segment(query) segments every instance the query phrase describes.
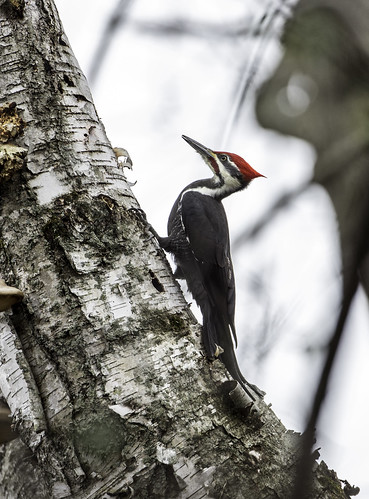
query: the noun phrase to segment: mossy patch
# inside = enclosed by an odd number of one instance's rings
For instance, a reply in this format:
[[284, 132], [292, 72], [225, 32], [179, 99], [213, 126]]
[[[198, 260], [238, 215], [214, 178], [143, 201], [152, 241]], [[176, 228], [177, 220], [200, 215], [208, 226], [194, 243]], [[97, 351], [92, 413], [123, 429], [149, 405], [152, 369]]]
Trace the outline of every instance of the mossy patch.
[[80, 413], [76, 416], [74, 424], [74, 441], [76, 450], [82, 465], [87, 468], [90, 472], [100, 472], [116, 466], [118, 462], [122, 460], [122, 450], [126, 443], [126, 439], [125, 424], [121, 417], [106, 407], [96, 405], [91, 412], [91, 408]]
[[158, 330], [163, 332], [167, 332], [171, 331], [179, 333], [188, 331], [188, 322], [184, 316], [180, 313], [170, 313], [166, 311], [155, 310], [148, 307], [143, 306], [140, 307], [138, 327], [142, 329]]
[[44, 227], [44, 234], [53, 250], [60, 248], [66, 254], [76, 251], [81, 252], [102, 266], [115, 260], [123, 253], [127, 255], [133, 254], [135, 250], [132, 243], [131, 228], [127, 222], [125, 212], [112, 199], [101, 196], [92, 199], [85, 193], [74, 193], [59, 197], [54, 203], [53, 212]]

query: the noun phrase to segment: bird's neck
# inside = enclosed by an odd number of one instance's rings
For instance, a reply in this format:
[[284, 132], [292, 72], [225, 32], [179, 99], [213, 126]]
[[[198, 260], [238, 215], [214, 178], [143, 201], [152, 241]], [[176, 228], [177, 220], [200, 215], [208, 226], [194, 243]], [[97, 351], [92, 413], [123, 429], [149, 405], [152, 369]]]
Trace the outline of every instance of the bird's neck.
[[216, 175], [211, 178], [196, 181], [186, 187], [185, 192], [191, 191], [200, 193], [214, 198], [218, 200], [221, 200], [232, 194], [245, 188], [248, 184], [241, 184], [238, 179], [230, 177], [225, 181], [217, 176]]

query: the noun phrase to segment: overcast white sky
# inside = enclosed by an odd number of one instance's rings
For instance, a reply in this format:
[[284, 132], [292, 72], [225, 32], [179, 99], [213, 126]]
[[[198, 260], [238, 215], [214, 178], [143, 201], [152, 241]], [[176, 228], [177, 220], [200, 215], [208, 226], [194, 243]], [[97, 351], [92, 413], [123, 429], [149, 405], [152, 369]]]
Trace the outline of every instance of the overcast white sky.
[[[164, 235], [170, 209], [180, 190], [194, 179], [210, 176], [206, 166], [181, 138], [183, 133], [218, 151], [225, 140], [225, 149], [240, 155], [268, 179], [256, 179], [246, 191], [225, 200], [232, 240], [253, 224], [282, 193], [293, 189], [311, 177], [314, 163], [314, 152], [308, 144], [262, 129], [255, 121], [253, 109], [254, 91], [250, 92], [242, 116], [228, 138], [224, 136], [242, 71], [258, 49], [258, 43], [246, 36], [233, 38], [215, 36], [221, 27], [246, 21], [249, 26], [257, 26], [264, 11], [277, 5], [277, 1], [227, 0], [176, 0], [138, 0], [132, 2], [126, 21], [114, 39], [92, 91], [97, 109], [113, 145], [127, 148], [134, 162], [134, 171], [129, 173], [129, 180], [138, 182], [133, 189], [150, 222]], [[238, 358], [245, 376], [266, 391], [266, 398], [287, 428], [301, 431], [311, 398], [311, 388], [319, 373], [322, 347], [334, 324], [339, 298], [339, 253], [334, 214], [328, 197], [319, 186], [312, 188], [275, 217], [273, 223], [255, 240], [233, 251], [238, 296], [236, 314], [239, 341]], [[318, 444], [323, 458], [344, 479], [361, 487], [361, 497], [369, 497], [369, 485], [367, 456], [369, 411], [366, 382], [369, 378], [369, 320], [367, 300], [362, 292], [357, 298], [340, 353], [325, 409], [321, 420]], [[118, 0], [56, 0], [65, 30], [81, 67], [87, 75], [106, 22]], [[180, 20], [208, 26], [215, 35], [203, 36], [199, 33], [160, 35], [149, 29], [149, 25], [170, 23]], [[277, 43], [272, 43], [265, 48], [265, 55], [255, 83], [264, 79], [278, 62], [281, 50]], [[272, 348], [265, 351], [259, 347], [265, 336]]]

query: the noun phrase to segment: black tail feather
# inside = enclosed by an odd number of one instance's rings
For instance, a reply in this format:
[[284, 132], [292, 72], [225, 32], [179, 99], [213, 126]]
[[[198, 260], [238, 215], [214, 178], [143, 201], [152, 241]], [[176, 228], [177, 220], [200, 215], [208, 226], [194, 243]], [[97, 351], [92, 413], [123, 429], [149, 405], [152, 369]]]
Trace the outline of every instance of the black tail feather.
[[239, 367], [235, 353], [231, 331], [232, 329], [225, 318], [220, 316], [219, 312], [213, 307], [208, 307], [207, 313], [203, 315], [204, 322], [203, 327], [203, 342], [206, 353], [209, 358], [213, 358], [218, 346], [224, 351], [218, 356], [234, 380], [238, 381], [243, 388], [253, 400], [256, 400], [255, 393], [260, 397], [264, 397], [264, 392], [254, 385], [249, 383], [243, 375]]
[[[230, 310], [227, 299], [222, 292], [222, 274], [218, 272], [208, 272], [209, 277], [206, 282], [194, 269], [197, 268], [190, 265], [191, 261], [183, 259], [178, 266], [182, 275], [186, 276], [188, 287], [200, 308], [202, 313], [203, 319], [202, 340], [206, 355], [209, 359], [213, 359], [218, 356], [234, 379], [239, 382], [246, 392], [255, 400], [254, 396], [250, 394], [249, 386], [253, 391], [262, 396], [260, 390], [248, 383], [242, 374], [237, 361], [234, 349], [234, 340], [236, 343], [236, 336], [233, 318], [230, 314]], [[234, 292], [229, 299], [234, 299]], [[234, 307], [230, 307], [233, 314]], [[211, 289], [212, 293], [208, 293]]]

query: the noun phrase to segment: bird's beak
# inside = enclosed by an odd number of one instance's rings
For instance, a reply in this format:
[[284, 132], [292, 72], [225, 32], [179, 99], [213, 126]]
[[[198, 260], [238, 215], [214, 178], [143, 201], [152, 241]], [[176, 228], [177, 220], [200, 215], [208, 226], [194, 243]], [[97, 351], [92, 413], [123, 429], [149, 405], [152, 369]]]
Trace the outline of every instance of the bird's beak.
[[202, 156], [205, 160], [208, 159], [215, 159], [216, 157], [215, 153], [210, 149], [204, 146], [198, 142], [182, 134], [182, 138]]

